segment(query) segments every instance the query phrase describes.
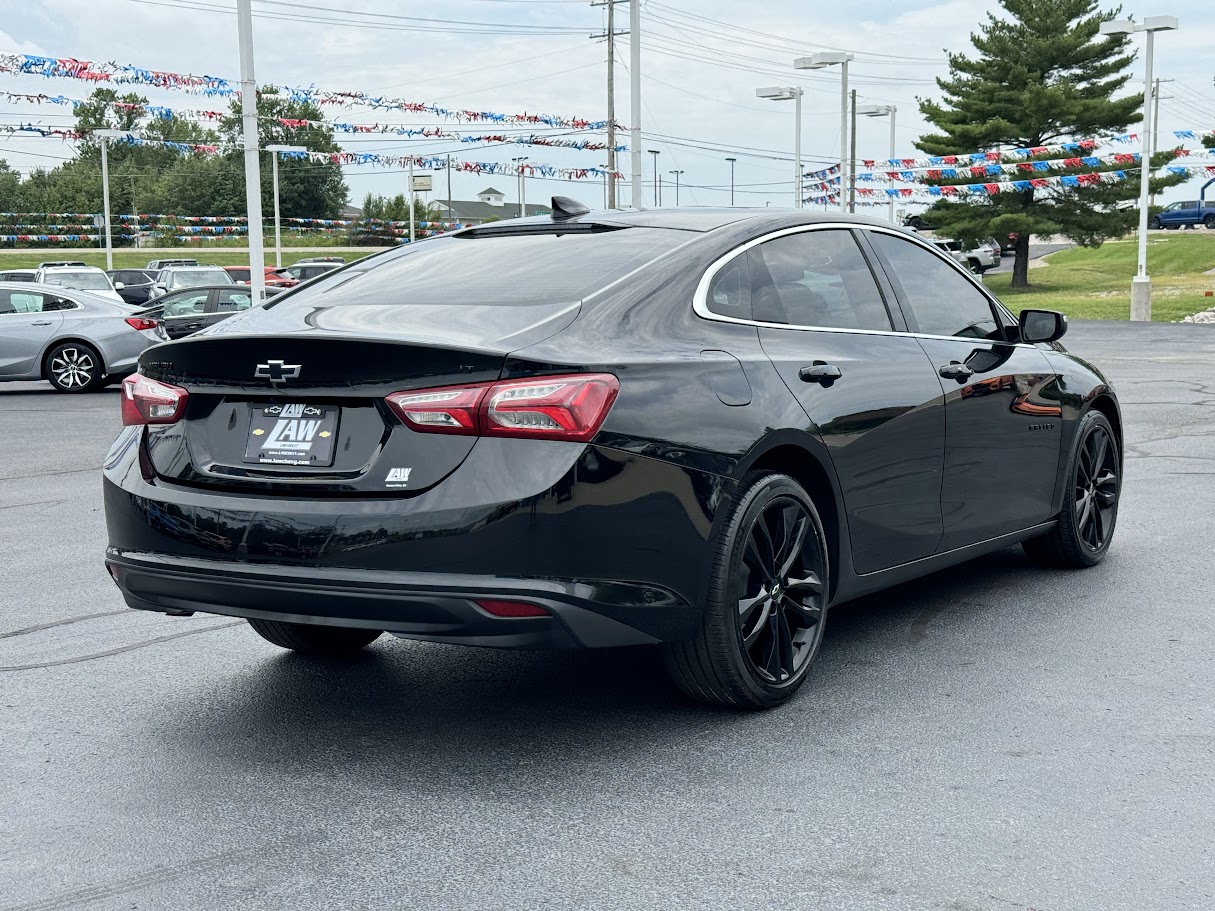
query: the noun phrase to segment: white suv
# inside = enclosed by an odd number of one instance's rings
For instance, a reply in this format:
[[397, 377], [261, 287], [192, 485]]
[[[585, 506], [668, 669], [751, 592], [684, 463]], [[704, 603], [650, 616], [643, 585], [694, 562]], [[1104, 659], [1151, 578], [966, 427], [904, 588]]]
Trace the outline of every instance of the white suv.
[[958, 241], [936, 238], [930, 238], [931, 242], [938, 248], [975, 274], [982, 274], [991, 269], [998, 267], [1001, 263], [1001, 254], [996, 243], [985, 241], [971, 248], [966, 247]]
[[84, 265], [59, 265], [45, 264], [36, 271], [34, 281], [38, 283], [89, 292], [125, 304], [109, 277], [103, 269]]
[[170, 266], [163, 269], [158, 273], [150, 291], [149, 300], [170, 292], [195, 287], [229, 284], [235, 284], [229, 273], [221, 267], [213, 265], [195, 265], [193, 266]]

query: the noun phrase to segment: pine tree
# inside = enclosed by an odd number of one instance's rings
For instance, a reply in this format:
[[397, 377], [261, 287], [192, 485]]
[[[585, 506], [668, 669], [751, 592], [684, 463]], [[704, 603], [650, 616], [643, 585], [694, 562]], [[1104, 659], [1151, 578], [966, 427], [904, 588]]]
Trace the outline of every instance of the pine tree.
[[[920, 111], [939, 131], [922, 137], [916, 146], [933, 156], [1034, 147], [1120, 134], [1142, 119], [1140, 92], [1117, 97], [1127, 85], [1134, 56], [1128, 35], [1100, 36], [1099, 23], [1117, 17], [1122, 8], [1102, 11], [1097, 0], [998, 0], [1006, 16], [990, 15], [971, 39], [977, 55], [949, 54], [950, 76], [936, 79], [944, 100], [919, 99]], [[1126, 170], [1128, 180], [1074, 188], [1054, 186], [937, 203], [923, 217], [946, 234], [965, 241], [1017, 233], [1012, 288], [1027, 289], [1030, 234], [1061, 234], [1082, 245], [1097, 246], [1108, 238], [1125, 235], [1138, 222], [1138, 209], [1124, 205], [1138, 196], [1139, 172], [1134, 165], [1112, 163], [1050, 171], [1049, 177]], [[1153, 192], [1183, 181], [1185, 176], [1171, 175], [1152, 179]], [[1153, 156], [1152, 168], [1159, 168], [1174, 156], [1168, 151]], [[977, 182], [972, 178], [929, 181], [941, 185]], [[1056, 153], [1036, 156], [1036, 160], [1076, 157]]]

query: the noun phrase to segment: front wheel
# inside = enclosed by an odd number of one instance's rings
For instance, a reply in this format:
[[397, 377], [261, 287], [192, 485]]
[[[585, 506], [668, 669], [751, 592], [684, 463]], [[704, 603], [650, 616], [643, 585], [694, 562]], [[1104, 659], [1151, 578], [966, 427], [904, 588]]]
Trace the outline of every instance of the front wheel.
[[740, 493], [732, 503], [716, 543], [701, 627], [692, 640], [670, 643], [665, 648], [665, 663], [675, 683], [687, 694], [702, 701], [733, 707], [756, 709], [774, 707], [789, 699], [806, 678], [822, 640], [829, 588], [829, 563], [823, 527], [813, 502], [797, 482], [783, 474], [752, 472], [740, 482]]
[[1163, 224], [1159, 217], [1153, 216], [1149, 222], [1149, 228], [1151, 229], [1158, 230], [1162, 228]]
[[1215, 214], [1209, 214], [1203, 217], [1203, 224], [1206, 229], [1215, 229]]
[[326, 626], [249, 618], [248, 623], [261, 636], [268, 641], [283, 648], [318, 657], [337, 657], [351, 655], [368, 645], [381, 635], [381, 631], [356, 628]]
[[1085, 568], [1099, 563], [1107, 553], [1115, 528], [1120, 490], [1121, 461], [1117, 439], [1107, 418], [1099, 411], [1089, 411], [1080, 420], [1068, 468], [1065, 504], [1054, 530], [1045, 536], [1025, 541], [1021, 546], [1030, 558], [1043, 565], [1067, 568]]
[[51, 349], [46, 356], [44, 373], [46, 378], [58, 392], [71, 393], [81, 393], [91, 391], [101, 387], [105, 379], [102, 361], [97, 351], [88, 345], [76, 342], [60, 344]]

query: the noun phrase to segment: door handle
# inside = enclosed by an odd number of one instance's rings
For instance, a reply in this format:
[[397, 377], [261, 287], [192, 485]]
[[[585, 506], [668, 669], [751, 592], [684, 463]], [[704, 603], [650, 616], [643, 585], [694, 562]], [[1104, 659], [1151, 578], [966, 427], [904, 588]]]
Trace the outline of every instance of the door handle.
[[802, 367], [799, 371], [799, 377], [802, 381], [818, 383], [828, 389], [838, 379], [842, 377], [842, 371], [837, 367], [822, 361], [816, 361], [810, 366]]
[[973, 369], [963, 363], [956, 361], [951, 361], [950, 363], [939, 368], [939, 375], [944, 378], [951, 378], [963, 382], [974, 373]]
[[33, 321], [31, 323], [32, 326], [40, 326], [38, 327], [48, 326], [52, 325], [52, 321], [48, 320], [39, 320]]

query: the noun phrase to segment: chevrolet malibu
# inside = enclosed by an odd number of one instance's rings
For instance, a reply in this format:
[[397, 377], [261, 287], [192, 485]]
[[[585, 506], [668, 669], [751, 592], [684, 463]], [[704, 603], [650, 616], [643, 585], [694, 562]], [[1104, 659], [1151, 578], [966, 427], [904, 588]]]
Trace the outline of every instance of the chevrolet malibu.
[[1063, 348], [1064, 316], [1030, 309], [1015, 317], [957, 264], [912, 234], [869, 219], [773, 210], [678, 210], [598, 214], [558, 197], [551, 217], [481, 225], [359, 261], [186, 339], [151, 348], [123, 387], [121, 432], [103, 465], [109, 570], [130, 607], [177, 616], [203, 612], [239, 617], [277, 646], [320, 657], [354, 652], [383, 634], [435, 642], [516, 648], [660, 645], [675, 683], [694, 698], [737, 707], [769, 708], [791, 697], [815, 661], [830, 606], [1017, 543], [1036, 561], [1062, 567], [1089, 567], [1105, 557], [1115, 527], [1122, 465], [1122, 427], [1115, 392], [1099, 372]]

